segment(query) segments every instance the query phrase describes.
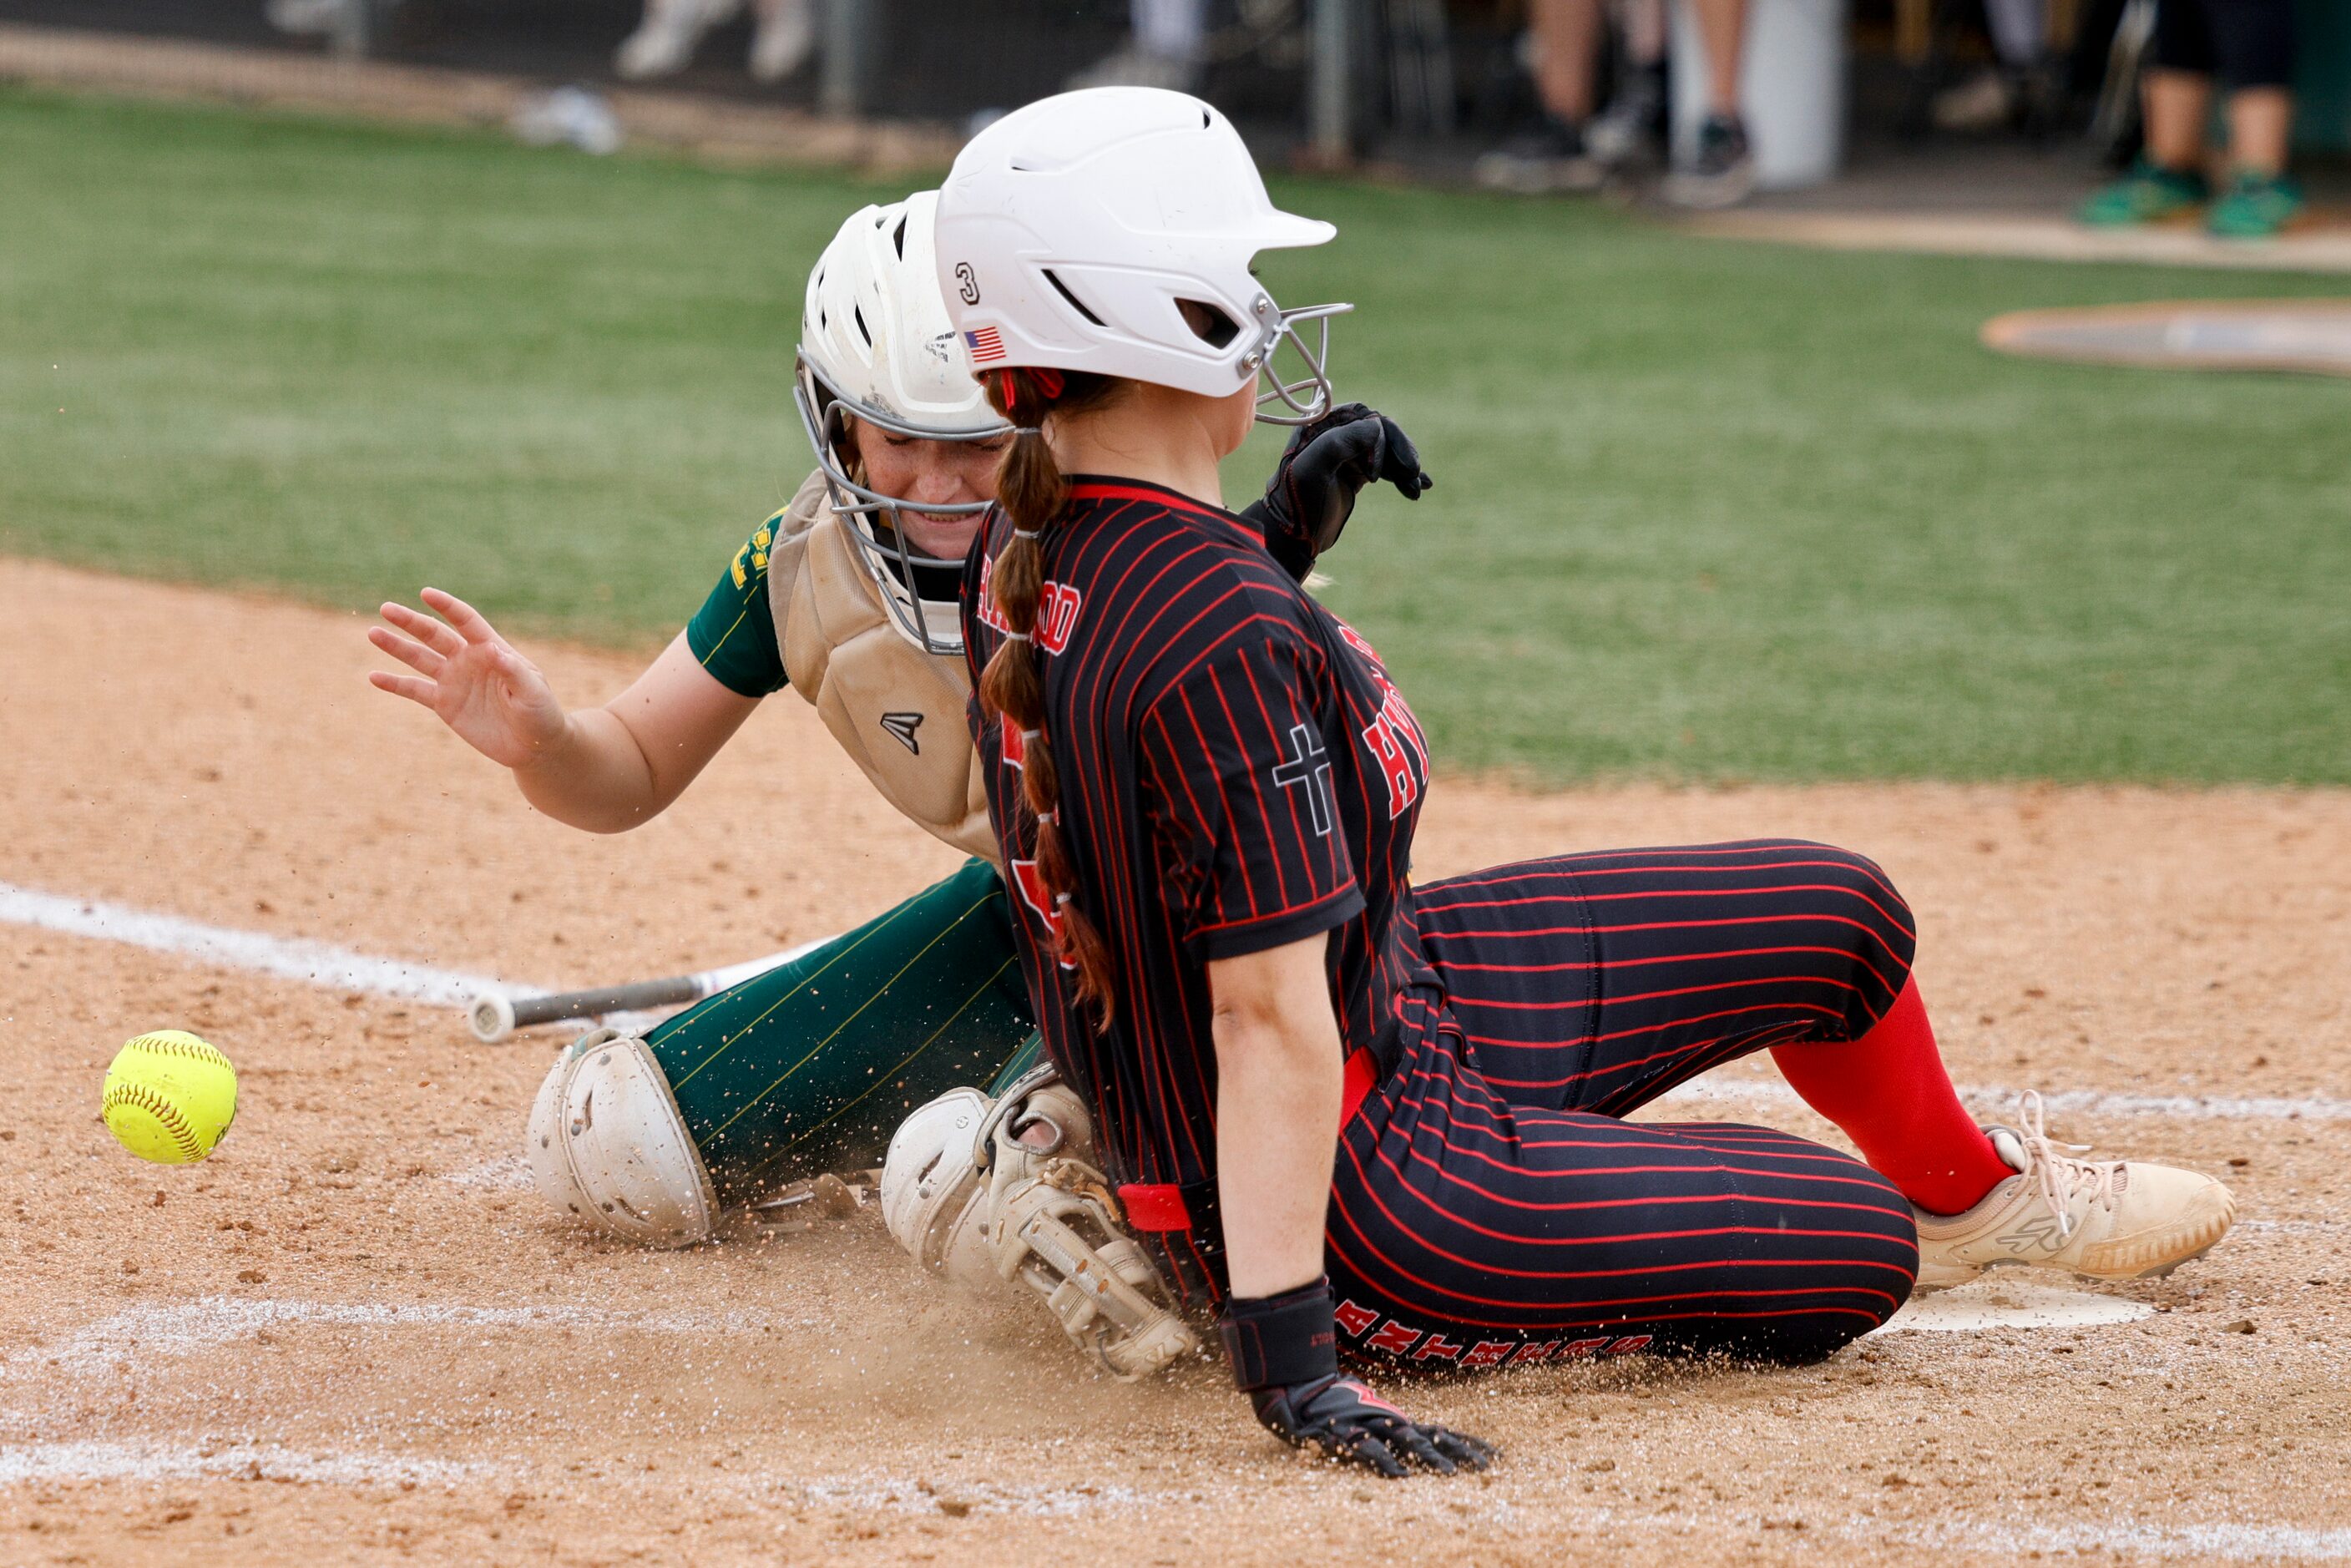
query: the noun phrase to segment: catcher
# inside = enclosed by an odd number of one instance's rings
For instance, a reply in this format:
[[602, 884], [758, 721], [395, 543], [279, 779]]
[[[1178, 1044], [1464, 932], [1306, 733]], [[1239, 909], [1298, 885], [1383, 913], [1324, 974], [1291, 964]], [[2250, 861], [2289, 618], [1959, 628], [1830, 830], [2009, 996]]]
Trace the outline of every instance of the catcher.
[[[427, 611], [386, 602], [370, 640], [411, 673], [372, 673], [371, 685], [429, 708], [478, 751], [512, 770], [526, 800], [550, 817], [597, 832], [633, 828], [673, 803], [766, 696], [788, 685], [806, 699], [887, 800], [925, 831], [975, 857], [955, 874], [799, 959], [705, 1000], [635, 1039], [596, 1030], [562, 1053], [537, 1095], [526, 1136], [538, 1185], [551, 1202], [610, 1235], [653, 1245], [684, 1245], [712, 1236], [722, 1218], [823, 1173], [872, 1168], [906, 1112], [958, 1084], [1011, 1082], [1033, 1052], [1033, 1026], [970, 739], [956, 589], [1009, 429], [983, 400], [939, 292], [931, 238], [935, 192], [852, 214], [822, 254], [808, 282], [794, 394], [818, 465], [786, 507], [755, 528], [688, 625], [629, 687], [602, 706], [567, 712], [542, 674], [472, 607], [439, 589], [423, 591]], [[1428, 483], [1401, 430], [1370, 410], [1350, 405], [1297, 432], [1253, 517], [1301, 575], [1368, 482], [1387, 477], [1409, 498]]]

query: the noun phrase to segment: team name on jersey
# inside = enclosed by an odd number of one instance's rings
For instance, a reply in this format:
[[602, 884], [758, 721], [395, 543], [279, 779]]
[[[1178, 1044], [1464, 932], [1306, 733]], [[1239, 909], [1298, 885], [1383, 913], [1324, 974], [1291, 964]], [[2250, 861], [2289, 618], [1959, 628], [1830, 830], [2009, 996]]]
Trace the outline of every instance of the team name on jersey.
[[1334, 1312], [1337, 1328], [1371, 1349], [1413, 1363], [1443, 1362], [1471, 1370], [1635, 1354], [1647, 1348], [1654, 1336], [1606, 1334], [1572, 1340], [1484, 1340], [1467, 1344], [1451, 1341], [1439, 1332], [1424, 1331], [1392, 1319], [1381, 1323], [1382, 1313], [1349, 1300], [1342, 1302]]
[[1372, 722], [1361, 731], [1364, 744], [1373, 757], [1387, 785], [1391, 820], [1399, 818], [1418, 800], [1428, 773], [1428, 751], [1425, 735], [1399, 689], [1388, 679], [1383, 663], [1371, 644], [1344, 622], [1333, 617], [1343, 639], [1364, 658], [1366, 670], [1381, 696], [1381, 705]]
[[[1025, 904], [1037, 915], [1047, 934], [1048, 941], [1045, 950], [1049, 956], [1059, 951], [1062, 936], [1062, 920], [1058, 907], [1059, 900], [1048, 894], [1034, 860], [1014, 860], [1008, 862]], [[1063, 971], [1074, 973], [1077, 967], [1070, 958], [1061, 957], [1057, 961]]]
[[[1083, 599], [1080, 590], [1048, 580], [1041, 584], [1035, 622], [1030, 633], [1036, 645], [1048, 653], [1059, 654], [1068, 648]], [[978, 616], [981, 622], [1003, 635], [1015, 631], [998, 605], [992, 591], [992, 559], [983, 560], [979, 588]]]
[[1009, 863], [1024, 904], [1037, 915], [1055, 944], [1059, 943], [1061, 924], [1058, 909], [1045, 888], [1034, 860], [1013, 859]]

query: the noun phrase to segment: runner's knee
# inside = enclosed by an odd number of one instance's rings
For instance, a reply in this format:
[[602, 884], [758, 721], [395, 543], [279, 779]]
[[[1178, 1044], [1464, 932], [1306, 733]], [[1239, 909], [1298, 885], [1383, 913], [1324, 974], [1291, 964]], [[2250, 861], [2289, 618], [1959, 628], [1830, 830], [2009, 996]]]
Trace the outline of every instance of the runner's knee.
[[1818, 935], [1840, 972], [1828, 977], [1848, 989], [1844, 1038], [1858, 1039], [1888, 1009], [1908, 982], [1916, 946], [1914, 913], [1882, 867], [1866, 856], [1828, 844], [1793, 845], [1804, 856], [1803, 882], [1813, 892], [1812, 907], [1825, 920]]

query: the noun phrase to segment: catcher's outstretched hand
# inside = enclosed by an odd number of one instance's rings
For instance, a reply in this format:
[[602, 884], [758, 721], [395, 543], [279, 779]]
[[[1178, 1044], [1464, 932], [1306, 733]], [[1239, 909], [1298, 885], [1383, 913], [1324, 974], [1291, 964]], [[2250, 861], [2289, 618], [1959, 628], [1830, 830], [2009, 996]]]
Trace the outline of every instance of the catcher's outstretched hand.
[[1336, 544], [1364, 487], [1385, 480], [1408, 500], [1416, 499], [1434, 485], [1411, 441], [1393, 420], [1360, 402], [1339, 405], [1293, 434], [1261, 498], [1242, 512], [1261, 527], [1270, 553], [1293, 577], [1302, 580], [1317, 557]]
[[386, 624], [369, 628], [370, 642], [410, 668], [414, 675], [371, 671], [371, 685], [428, 707], [475, 749], [511, 768], [532, 762], [566, 735], [567, 715], [542, 673], [504, 640], [481, 612], [444, 591], [426, 587], [422, 600], [440, 618], [390, 601], [380, 607]]
[[1435, 1424], [1415, 1421], [1356, 1378], [1334, 1374], [1305, 1383], [1259, 1388], [1250, 1396], [1261, 1424], [1293, 1447], [1315, 1446], [1333, 1460], [1363, 1466], [1391, 1479], [1405, 1479], [1414, 1468], [1446, 1475], [1488, 1468], [1495, 1452], [1484, 1440]]

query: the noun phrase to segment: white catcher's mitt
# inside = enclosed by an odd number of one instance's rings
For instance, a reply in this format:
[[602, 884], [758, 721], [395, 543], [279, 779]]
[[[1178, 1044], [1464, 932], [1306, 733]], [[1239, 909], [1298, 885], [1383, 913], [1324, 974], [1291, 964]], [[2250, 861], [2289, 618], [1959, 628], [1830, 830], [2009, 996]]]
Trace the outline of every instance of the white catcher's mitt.
[[957, 1089], [914, 1111], [892, 1139], [882, 1177], [883, 1212], [891, 1232], [920, 1263], [967, 1288], [991, 1291], [1015, 1281], [1038, 1293], [1071, 1340], [1114, 1376], [1129, 1382], [1159, 1372], [1199, 1344], [1145, 1252], [1123, 1229], [1119, 1201], [1093, 1161], [1090, 1120], [1076, 1094], [1044, 1068], [1016, 1082], [998, 1102], [973, 1089]]

